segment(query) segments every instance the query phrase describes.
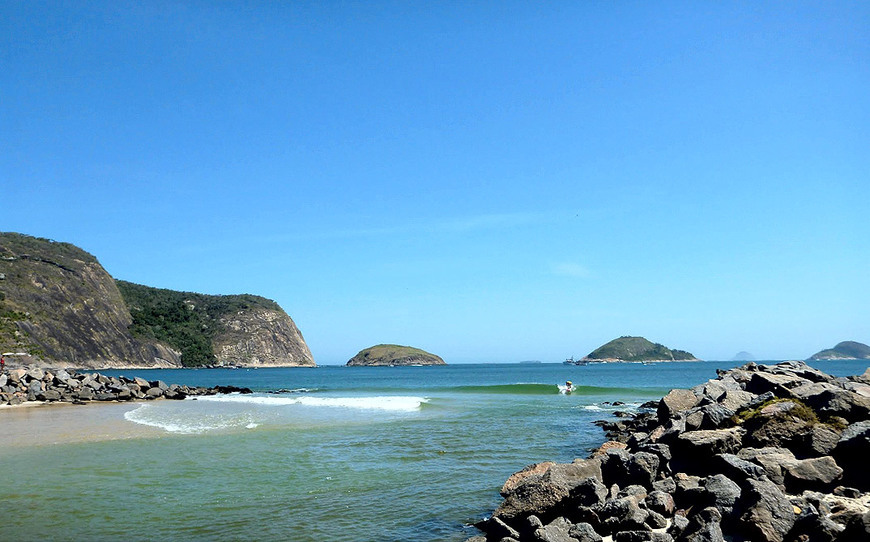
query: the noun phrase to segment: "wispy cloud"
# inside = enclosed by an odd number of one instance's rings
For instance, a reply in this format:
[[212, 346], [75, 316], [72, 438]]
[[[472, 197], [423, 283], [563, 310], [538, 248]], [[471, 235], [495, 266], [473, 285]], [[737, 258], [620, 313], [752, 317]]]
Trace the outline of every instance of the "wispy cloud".
[[[430, 220], [416, 220], [383, 225], [376, 223], [361, 222], [358, 227], [345, 223], [332, 228], [291, 230], [260, 235], [249, 235], [236, 241], [250, 245], [276, 245], [295, 242], [386, 238], [398, 236], [433, 234], [453, 235], [460, 234], [470, 234], [475, 232], [511, 228], [544, 223], [553, 220], [553, 216], [541, 213], [518, 213], [483, 214], [455, 217], [441, 217]], [[211, 242], [185, 247], [184, 252], [211, 252], [225, 249], [223, 242]]]
[[537, 223], [546, 219], [545, 215], [532, 213], [503, 213], [501, 214], [484, 214], [473, 216], [443, 219], [432, 223], [429, 228], [436, 231], [455, 232], [463, 233], [480, 230], [492, 229]]
[[577, 278], [586, 278], [590, 277], [590, 272], [587, 267], [576, 263], [563, 262], [552, 265], [552, 272], [557, 275], [561, 276]]

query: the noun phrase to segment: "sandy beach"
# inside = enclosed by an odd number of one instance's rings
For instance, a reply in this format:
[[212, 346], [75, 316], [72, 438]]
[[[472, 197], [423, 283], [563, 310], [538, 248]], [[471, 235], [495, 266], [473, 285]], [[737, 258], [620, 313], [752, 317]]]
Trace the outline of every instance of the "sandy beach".
[[138, 408], [141, 403], [136, 402], [120, 403], [99, 403], [95, 402], [85, 405], [76, 405], [65, 403], [44, 404], [38, 403], [29, 403], [21, 405], [0, 407], [0, 426], [4, 435], [0, 442], [0, 453], [4, 449], [72, 443], [78, 442], [155, 437], [167, 434], [163, 430], [127, 421], [124, 417], [124, 413]]

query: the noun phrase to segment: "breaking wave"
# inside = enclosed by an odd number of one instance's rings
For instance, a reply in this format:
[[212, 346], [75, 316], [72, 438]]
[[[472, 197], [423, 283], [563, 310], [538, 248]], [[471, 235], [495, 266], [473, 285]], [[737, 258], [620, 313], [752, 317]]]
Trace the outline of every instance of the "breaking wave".
[[423, 397], [405, 396], [338, 397], [316, 397], [308, 396], [286, 397], [246, 395], [230, 394], [198, 397], [199, 401], [249, 404], [269, 406], [278, 406], [301, 405], [315, 407], [325, 407], [403, 412], [418, 411], [429, 400]]

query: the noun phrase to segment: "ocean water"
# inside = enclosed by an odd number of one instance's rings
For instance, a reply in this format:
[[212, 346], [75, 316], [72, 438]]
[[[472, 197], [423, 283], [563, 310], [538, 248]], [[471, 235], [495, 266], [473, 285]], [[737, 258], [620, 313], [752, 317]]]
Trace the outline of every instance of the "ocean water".
[[[157, 401], [125, 405], [124, 422], [157, 429], [139, 438], [0, 448], [0, 469], [5, 483], [0, 498], [4, 518], [0, 538], [7, 540], [245, 540], [260, 539], [305, 541], [460, 541], [477, 532], [469, 524], [482, 518], [501, 502], [497, 491], [508, 476], [528, 464], [545, 460], [566, 461], [583, 456], [605, 439], [593, 420], [609, 418], [615, 410], [632, 410], [676, 387], [690, 387], [716, 376], [716, 369], [737, 366], [734, 362], [654, 364], [606, 364], [581, 367], [558, 364], [493, 364], [387, 368], [333, 367], [281, 369], [104, 371], [191, 385], [226, 384], [253, 388], [254, 395], [228, 395], [181, 401]], [[822, 362], [816, 366], [836, 376], [863, 373], [866, 362]], [[564, 394], [565, 380], [574, 382], [575, 391]], [[83, 416], [100, 405], [81, 407]]]

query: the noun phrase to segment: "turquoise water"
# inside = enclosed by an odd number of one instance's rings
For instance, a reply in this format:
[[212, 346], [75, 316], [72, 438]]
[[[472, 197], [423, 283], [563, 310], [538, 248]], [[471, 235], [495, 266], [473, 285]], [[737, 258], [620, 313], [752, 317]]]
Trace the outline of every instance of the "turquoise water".
[[[461, 541], [475, 532], [466, 525], [483, 517], [499, 503], [498, 488], [510, 474], [530, 463], [546, 460], [569, 461], [604, 441], [602, 432], [590, 422], [607, 417], [615, 410], [629, 410], [676, 387], [689, 387], [715, 377], [715, 370], [737, 364], [708, 362], [649, 365], [615, 364], [578, 367], [559, 364], [493, 364], [395, 368], [323, 367], [309, 369], [105, 371], [192, 385], [226, 384], [253, 388], [256, 394], [129, 404], [125, 423], [159, 428], [156, 437], [0, 449], [0, 472], [4, 473], [2, 538], [10, 540], [237, 540], [262, 539], [305, 541]], [[827, 362], [816, 365], [829, 373], [841, 375], [862, 373], [867, 365], [860, 362]], [[572, 380], [577, 390], [567, 396], [559, 391], [565, 380]], [[604, 403], [615, 401], [628, 403], [615, 407]]]

